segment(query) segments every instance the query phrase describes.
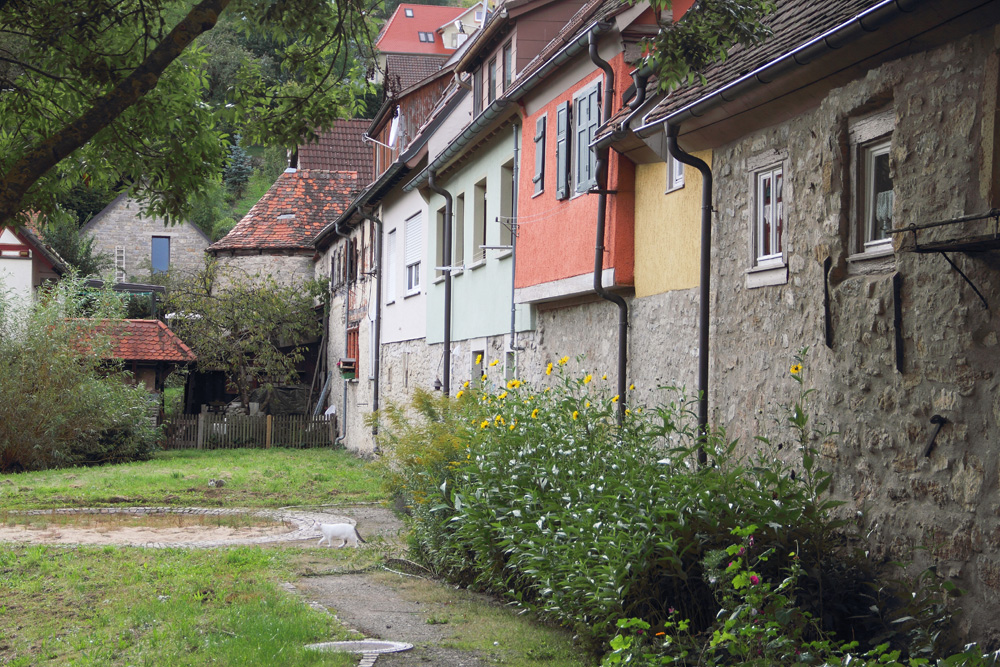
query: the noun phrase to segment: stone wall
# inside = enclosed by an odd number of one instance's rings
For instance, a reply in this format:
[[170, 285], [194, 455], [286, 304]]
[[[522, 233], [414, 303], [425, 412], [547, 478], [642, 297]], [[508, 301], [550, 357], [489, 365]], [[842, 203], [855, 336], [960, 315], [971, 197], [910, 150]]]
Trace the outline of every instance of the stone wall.
[[81, 237], [93, 236], [95, 252], [106, 254], [111, 260], [115, 260], [117, 247], [124, 247], [125, 271], [126, 279], [133, 279], [140, 282], [147, 281], [151, 270], [152, 237], [170, 237], [170, 270], [182, 273], [195, 273], [204, 266], [205, 250], [210, 243], [208, 237], [191, 223], [184, 222], [169, 226], [161, 218], [140, 216], [141, 204], [122, 195], [117, 198], [83, 227], [80, 233]]
[[[894, 195], [894, 227], [946, 219], [990, 210], [992, 135], [980, 131], [995, 124], [997, 77], [996, 37], [991, 30], [940, 48], [887, 63], [826, 96], [818, 107], [786, 123], [755, 132], [715, 151], [715, 217], [713, 237], [711, 415], [749, 450], [759, 446], [753, 435], [791, 436], [774, 426], [783, 408], [798, 398], [799, 385], [789, 376], [795, 353], [806, 347], [804, 387], [817, 389], [809, 398], [815, 422], [837, 434], [812, 440], [825, 467], [835, 472], [833, 491], [873, 534], [875, 556], [912, 561], [917, 569], [932, 565], [969, 593], [961, 626], [975, 638], [1000, 642], [1000, 632], [993, 621], [1000, 609], [1000, 492], [998, 488], [1000, 409], [997, 372], [997, 318], [982, 306], [970, 286], [939, 255], [905, 252], [913, 237], [896, 238], [895, 251], [876, 261], [857, 261], [851, 240], [856, 202], [855, 174], [857, 150], [851, 131], [857, 119], [885, 109], [894, 120], [890, 156]], [[768, 154], [784, 154], [786, 283], [750, 288], [753, 168]], [[994, 254], [967, 255], [955, 252], [951, 255], [995, 309], [1000, 303], [1000, 266]], [[992, 230], [992, 221], [921, 231], [922, 242]], [[925, 455], [935, 413], [948, 418], [929, 455]], [[796, 446], [767, 452], [793, 462], [802, 460]]]
[[314, 277], [315, 270], [311, 252], [298, 254], [280, 253], [268, 253], [243, 255], [239, 254], [219, 253], [217, 259], [221, 269], [217, 285], [220, 288], [224, 288], [234, 276], [239, 274], [250, 275], [270, 275], [280, 284], [288, 285], [301, 284]]

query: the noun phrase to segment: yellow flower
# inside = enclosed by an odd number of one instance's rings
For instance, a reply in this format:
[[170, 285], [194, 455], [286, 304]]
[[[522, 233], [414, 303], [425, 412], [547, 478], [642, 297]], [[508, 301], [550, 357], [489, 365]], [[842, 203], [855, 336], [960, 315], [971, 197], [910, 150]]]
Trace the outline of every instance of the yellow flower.
[[802, 365], [797, 363], [798, 364], [793, 365], [790, 369], [791, 374], [796, 375], [802, 372]]
[[531, 414], [531, 418], [536, 419], [540, 410], [537, 408], [533, 410]]
[[508, 389], [515, 389], [519, 387], [522, 383], [519, 380], [515, 379], [511, 379], [507, 384]]
[[625, 413], [626, 416], [630, 415], [632, 411], [626, 408]]
[[632, 391], [636, 390], [635, 389], [635, 387], [634, 383], [632, 384], [630, 384], [629, 390]]
[[589, 401], [585, 401], [585, 408], [589, 408], [591, 405], [590, 401], [588, 400]]
[[488, 376], [487, 375], [485, 372], [482, 376], [481, 380], [484, 381], [486, 381]]
[[501, 399], [505, 399], [507, 397], [508, 393], [507, 391], [503, 391], [501, 394], [497, 395], [497, 398], [503, 400]]
[[512, 431], [515, 429], [516, 423], [516, 422], [509, 424], [509, 430]]
[[499, 425], [503, 425], [505, 424], [505, 420], [503, 419], [501, 415], [496, 415], [494, 419], [495, 422]]
[[558, 361], [559, 365], [565, 365], [569, 360], [569, 356], [565, 356]]
[[551, 375], [553, 369], [553, 365], [551, 362], [547, 364], [546, 373], [546, 375]]
[[577, 420], [579, 416], [579, 412], [578, 411], [574, 411], [572, 414], [572, 418], [573, 420]]
[[612, 399], [611, 399], [613, 403], [617, 403], [620, 397], [617, 393]]
[[479, 354], [476, 359], [475, 365], [477, 365], [477, 366], [481, 364], [483, 358], [483, 354]]
[[491, 367], [495, 367], [499, 362], [498, 358], [489, 363], [490, 368]]
[[585, 384], [589, 384], [592, 380], [592, 374], [588, 374], [584, 377], [583, 382]]
[[455, 397], [456, 397], [456, 399], [460, 398], [464, 395], [464, 391], [463, 390], [459, 390], [461, 391], [458, 391]]
[[489, 420], [483, 420], [479, 427], [482, 429], [486, 429], [489, 425]]
[[607, 375], [606, 373], [602, 375], [602, 380], [607, 380]]
[[468, 388], [470, 384], [470, 381], [465, 381], [462, 386], [464, 388]]

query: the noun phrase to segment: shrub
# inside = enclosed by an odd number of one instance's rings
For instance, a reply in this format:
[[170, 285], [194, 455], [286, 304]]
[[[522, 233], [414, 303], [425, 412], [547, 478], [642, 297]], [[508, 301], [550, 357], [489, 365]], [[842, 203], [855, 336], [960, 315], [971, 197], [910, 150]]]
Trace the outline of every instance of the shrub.
[[[876, 650], [875, 640], [895, 641], [882, 651], [917, 651], [892, 624], [903, 615], [871, 592], [881, 590], [872, 567], [848, 544], [845, 524], [831, 516], [837, 503], [825, 497], [831, 475], [818, 469], [809, 441], [818, 430], [810, 421], [800, 362], [791, 370], [801, 390], [788, 415], [783, 442], [763, 440], [760, 454], [744, 461], [734, 457], [735, 445], [719, 430], [700, 437], [695, 433], [689, 399], [675, 389], [664, 388], [678, 398], [652, 409], [630, 404], [620, 425], [617, 420], [618, 402], [630, 397], [611, 396], [611, 383], [588, 372], [570, 376], [566, 357], [545, 369], [552, 383], [543, 389], [515, 380], [473, 388], [466, 384], [454, 399], [419, 392], [410, 411], [392, 405], [379, 416], [380, 440], [392, 490], [403, 495], [413, 514], [413, 555], [451, 581], [496, 593], [572, 629], [597, 652], [613, 638], [622, 643], [618, 619], [637, 618], [662, 635], [683, 622], [686, 650], [703, 658], [722, 617], [753, 627], [755, 606], [737, 597], [766, 590], [795, 603], [789, 610], [773, 603], [774, 614], [794, 631], [794, 638], [771, 652], [802, 650], [798, 643], [823, 642], [836, 635], [870, 640], [860, 651]], [[721, 664], [740, 664], [750, 656], [739, 642], [713, 648]], [[801, 458], [792, 466], [774, 455], [784, 446], [797, 447]], [[697, 450], [707, 451], [711, 465], [697, 466]], [[747, 588], [751, 576], [762, 586]]]
[[99, 322], [120, 315], [121, 302], [111, 290], [85, 291], [79, 278], [70, 277], [41, 289], [35, 304], [19, 306], [10, 298], [0, 299], [0, 471], [6, 472], [125, 461], [148, 458], [155, 449], [157, 432], [148, 419], [148, 396], [144, 389], [128, 386], [120, 364], [106, 358], [110, 342], [100, 329]]

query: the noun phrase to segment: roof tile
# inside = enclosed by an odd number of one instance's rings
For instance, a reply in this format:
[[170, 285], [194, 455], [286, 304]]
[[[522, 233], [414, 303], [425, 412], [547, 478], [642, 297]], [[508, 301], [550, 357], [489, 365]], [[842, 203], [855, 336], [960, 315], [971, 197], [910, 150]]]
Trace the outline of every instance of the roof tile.
[[366, 184], [372, 180], [372, 149], [363, 142], [362, 138], [371, 123], [371, 119], [342, 119], [336, 121], [331, 128], [320, 132], [316, 142], [300, 145], [298, 149], [298, 169], [303, 170], [324, 170], [338, 172], [358, 171], [358, 178]]

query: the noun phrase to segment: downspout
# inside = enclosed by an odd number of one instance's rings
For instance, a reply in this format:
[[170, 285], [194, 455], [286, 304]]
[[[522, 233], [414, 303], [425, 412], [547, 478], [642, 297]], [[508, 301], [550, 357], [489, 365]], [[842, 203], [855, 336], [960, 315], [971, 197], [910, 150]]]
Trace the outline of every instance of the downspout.
[[[363, 219], [370, 221], [375, 227], [376, 232], [375, 247], [376, 262], [375, 267], [375, 278], [377, 282], [376, 291], [376, 310], [374, 326], [374, 378], [372, 402], [372, 411], [376, 413], [379, 409], [380, 383], [380, 374], [382, 298], [382, 222], [378, 217], [368, 213], [360, 208], [358, 210]], [[378, 435], [378, 421], [373, 419], [372, 432], [373, 437]], [[374, 450], [377, 454], [380, 450], [376, 441]]]
[[[335, 225], [334, 229], [336, 234], [345, 240], [346, 244], [345, 249], [346, 267], [344, 307], [344, 350], [345, 356], [348, 346], [349, 312], [350, 289], [348, 281], [351, 271], [351, 262], [352, 258], [349, 249], [349, 236], [341, 231], [339, 221]], [[335, 439], [334, 444], [342, 444], [346, 438], [348, 395], [348, 382], [347, 378], [343, 378], [343, 406], [341, 418], [341, 435]]]
[[518, 229], [518, 211], [517, 207], [519, 196], [519, 169], [520, 125], [514, 125], [513, 132], [514, 154], [512, 180], [513, 180], [511, 210], [511, 218], [508, 222], [511, 233], [511, 275], [512, 279], [511, 288], [510, 344], [510, 348], [515, 354], [514, 368], [517, 369], [517, 353], [519, 349], [516, 338], [516, 293], [515, 289], [516, 279], [516, 252]]
[[702, 205], [701, 228], [700, 273], [699, 321], [698, 406], [698, 430], [699, 438], [698, 461], [703, 465], [707, 462], [706, 439], [708, 431], [709, 361], [709, 317], [711, 229], [712, 197], [712, 175], [710, 167], [702, 160], [682, 150], [677, 141], [679, 126], [666, 123], [666, 130], [668, 150], [672, 157], [682, 163], [697, 168], [702, 175]]
[[[594, 278], [594, 290], [600, 297], [617, 305], [619, 310], [618, 327], [618, 423], [623, 423], [626, 406], [627, 341], [628, 325], [628, 306], [622, 296], [605, 291], [602, 281], [606, 216], [608, 192], [607, 188], [609, 148], [594, 148], [597, 156], [596, 174], [598, 202]], [[605, 120], [611, 117], [615, 82], [614, 72], [610, 65], [598, 55], [597, 35], [592, 30], [589, 34], [589, 54], [592, 62], [603, 70], [606, 77], [602, 116]]]
[[443, 233], [444, 289], [444, 339], [443, 380], [442, 389], [445, 395], [450, 395], [451, 339], [452, 278], [451, 273], [452, 249], [452, 197], [450, 193], [436, 184], [435, 171], [431, 170], [428, 175], [428, 187], [434, 192], [442, 196], [445, 200]]

